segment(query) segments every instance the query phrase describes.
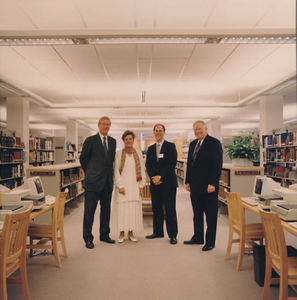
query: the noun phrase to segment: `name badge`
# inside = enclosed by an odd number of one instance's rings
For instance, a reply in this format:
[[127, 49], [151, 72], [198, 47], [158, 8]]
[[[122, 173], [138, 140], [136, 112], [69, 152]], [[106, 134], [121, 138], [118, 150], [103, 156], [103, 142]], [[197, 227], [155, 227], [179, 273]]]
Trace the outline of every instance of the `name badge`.
[[161, 158], [164, 158], [164, 154], [162, 153], [161, 152], [158, 156], [159, 160]]

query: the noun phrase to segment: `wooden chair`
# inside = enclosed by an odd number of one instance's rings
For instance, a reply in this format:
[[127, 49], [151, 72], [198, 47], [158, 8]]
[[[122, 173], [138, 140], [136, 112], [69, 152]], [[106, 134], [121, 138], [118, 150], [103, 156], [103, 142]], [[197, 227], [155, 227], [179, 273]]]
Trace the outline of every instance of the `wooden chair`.
[[[26, 242], [29, 220], [32, 206], [24, 212], [8, 214], [6, 215], [0, 239], [0, 300], [7, 300], [7, 283], [20, 283], [22, 287], [23, 297], [25, 300], [29, 300], [30, 298], [27, 279], [26, 264]], [[18, 269], [20, 269], [20, 277], [8, 277]]]
[[143, 215], [151, 215], [153, 214], [152, 209], [151, 195], [150, 188], [150, 182], [149, 179], [146, 183], [146, 184], [143, 189], [142, 197], [142, 201]]
[[[262, 246], [263, 242], [264, 235], [263, 228], [261, 223], [253, 224], [245, 224], [245, 217], [241, 197], [239, 193], [234, 193], [228, 192], [225, 188], [225, 193], [227, 201], [229, 220], [229, 237], [227, 251], [225, 260], [228, 260], [230, 256], [232, 245], [234, 243], [239, 243], [239, 251], [237, 264], [236, 271], [240, 271], [242, 266], [243, 256], [245, 251], [251, 251], [253, 250], [252, 246], [258, 244], [254, 242], [258, 240]], [[233, 240], [233, 234], [238, 234], [239, 238]]]
[[[261, 219], [263, 224], [266, 249], [265, 247], [266, 255], [266, 265], [264, 286], [262, 298], [263, 300], [268, 299], [269, 291], [271, 284], [280, 284], [279, 296], [279, 300], [293, 299], [297, 299], [297, 297], [288, 297], [288, 284], [297, 292], [295, 285], [297, 285], [297, 257], [288, 257], [286, 244], [285, 237], [282, 225], [279, 217], [277, 213], [271, 212], [267, 212], [260, 210]], [[271, 278], [271, 274], [272, 268], [279, 274], [280, 278]]]
[[[67, 257], [66, 247], [65, 243], [64, 234], [63, 223], [65, 203], [66, 197], [68, 192], [68, 188], [63, 192], [58, 192], [56, 198], [53, 210], [52, 223], [50, 224], [29, 224], [28, 235], [30, 238], [30, 243], [27, 247], [27, 249], [30, 249], [30, 257], [34, 256], [33, 255], [33, 249], [51, 249], [55, 257], [57, 267], [61, 268], [61, 263], [58, 250], [58, 241], [61, 241], [64, 257]], [[39, 240], [35, 245], [34, 240]], [[57, 235], [60, 231], [60, 236]], [[46, 244], [51, 241], [51, 244]]]

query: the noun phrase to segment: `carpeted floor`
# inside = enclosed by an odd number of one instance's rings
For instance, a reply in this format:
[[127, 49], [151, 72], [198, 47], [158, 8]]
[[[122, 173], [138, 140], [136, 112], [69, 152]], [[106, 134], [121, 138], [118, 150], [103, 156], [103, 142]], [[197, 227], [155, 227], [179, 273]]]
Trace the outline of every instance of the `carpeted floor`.
[[[168, 237], [148, 241], [145, 236], [152, 233], [152, 216], [144, 216], [144, 231], [134, 233], [138, 239], [137, 244], [127, 240], [122, 244], [117, 243], [112, 245], [100, 242], [98, 236], [98, 221], [99, 211], [96, 212], [96, 221], [93, 228], [95, 250], [86, 249], [82, 237], [82, 227], [83, 203], [80, 203], [78, 208], [71, 209], [71, 214], [65, 217], [65, 229], [68, 258], [64, 258], [60, 247], [62, 269], [56, 268], [53, 255], [39, 255], [27, 260], [27, 270], [31, 300], [91, 300], [95, 299], [108, 300], [189, 300], [261, 300], [262, 289], [254, 280], [254, 260], [252, 255], [245, 255], [241, 272], [235, 272], [237, 257], [237, 244], [234, 247], [229, 261], [225, 261], [228, 235], [228, 223], [226, 215], [219, 215], [216, 248], [208, 252], [201, 252], [202, 245], [184, 245], [183, 241], [189, 239], [193, 233], [191, 206], [189, 196], [182, 185], [178, 190], [177, 205], [179, 232], [177, 245], [170, 245]], [[8, 299], [18, 300], [22, 298], [21, 287], [17, 285], [8, 285]], [[278, 287], [271, 287], [270, 299], [278, 299]], [[296, 247], [296, 238], [289, 235], [287, 243]], [[117, 239], [119, 233], [111, 231], [111, 237]]]

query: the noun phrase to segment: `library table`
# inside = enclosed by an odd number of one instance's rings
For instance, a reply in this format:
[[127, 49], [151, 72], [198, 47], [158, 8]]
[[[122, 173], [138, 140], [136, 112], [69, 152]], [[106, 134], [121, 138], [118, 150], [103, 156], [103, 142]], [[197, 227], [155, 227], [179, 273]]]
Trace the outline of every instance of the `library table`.
[[[285, 230], [290, 233], [294, 235], [295, 236], [297, 236], [297, 229], [293, 227], [287, 222], [281, 219], [281, 223], [284, 229]], [[260, 212], [258, 206], [253, 206], [243, 201], [242, 200], [243, 208], [248, 210], [260, 216]], [[258, 205], [260, 205], [259, 203]]]
[[[30, 220], [32, 220], [37, 217], [53, 209], [54, 207], [54, 203], [50, 205], [45, 205], [40, 208], [39, 210], [35, 210], [31, 212], [30, 216]], [[1, 236], [2, 230], [0, 230], [0, 238]]]

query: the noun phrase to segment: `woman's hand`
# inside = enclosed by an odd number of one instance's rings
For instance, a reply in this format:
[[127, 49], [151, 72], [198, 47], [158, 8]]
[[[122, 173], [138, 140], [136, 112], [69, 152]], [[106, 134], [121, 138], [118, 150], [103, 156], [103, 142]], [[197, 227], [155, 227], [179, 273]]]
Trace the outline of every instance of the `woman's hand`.
[[125, 188], [120, 188], [119, 191], [120, 194], [125, 195]]
[[141, 196], [143, 192], [143, 188], [141, 187], [139, 187], [139, 193]]

